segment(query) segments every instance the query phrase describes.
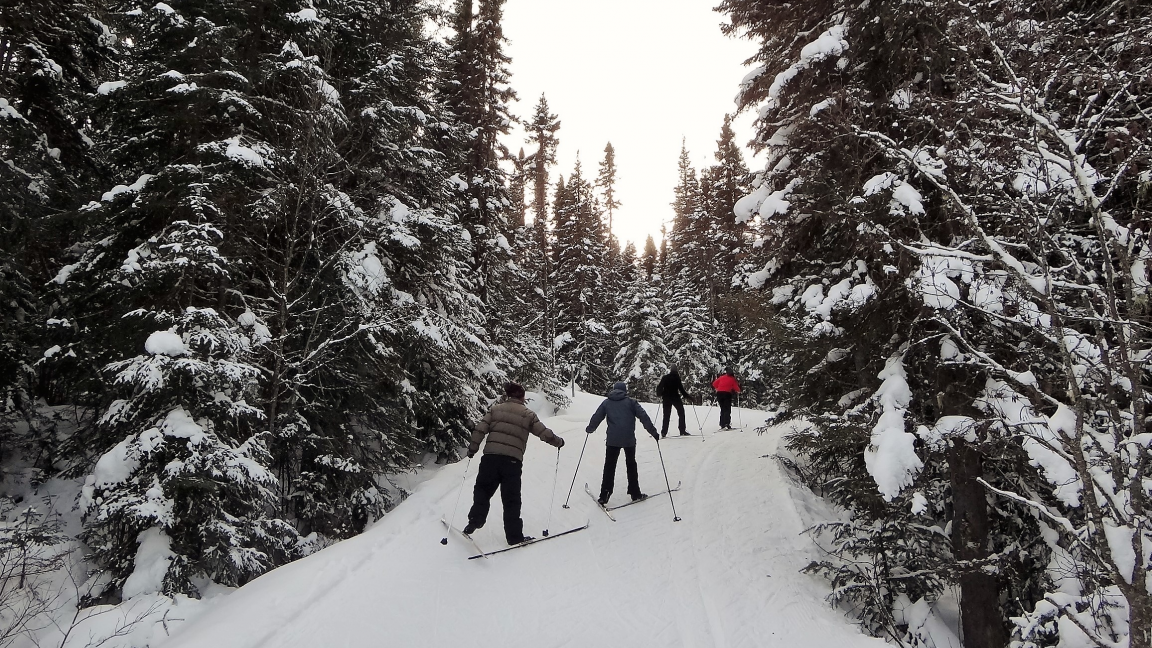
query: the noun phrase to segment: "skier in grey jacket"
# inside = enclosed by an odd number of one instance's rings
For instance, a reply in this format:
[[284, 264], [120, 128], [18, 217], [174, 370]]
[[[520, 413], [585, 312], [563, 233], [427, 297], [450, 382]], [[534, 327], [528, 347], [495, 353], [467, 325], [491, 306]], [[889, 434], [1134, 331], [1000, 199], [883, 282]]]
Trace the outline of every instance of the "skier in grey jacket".
[[623, 382], [617, 382], [594, 414], [586, 429], [587, 434], [592, 434], [604, 419], [607, 418], [607, 442], [604, 471], [600, 495], [598, 499], [601, 505], [606, 505], [612, 493], [617, 462], [622, 448], [624, 452], [628, 484], [628, 492], [633, 501], [644, 499], [648, 496], [641, 492], [638, 483], [637, 465], [635, 459], [636, 444], [635, 425], [638, 418], [646, 430], [659, 443], [659, 435], [655, 426], [642, 406], [634, 399], [627, 396], [627, 385]]

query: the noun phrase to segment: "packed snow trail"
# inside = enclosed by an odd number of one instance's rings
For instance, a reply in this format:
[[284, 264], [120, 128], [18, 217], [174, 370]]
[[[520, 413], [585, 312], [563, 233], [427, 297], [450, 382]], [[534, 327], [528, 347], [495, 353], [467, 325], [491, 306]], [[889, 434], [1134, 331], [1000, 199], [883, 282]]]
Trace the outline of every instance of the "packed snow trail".
[[[661, 446], [670, 479], [684, 484], [674, 495], [682, 521], [675, 523], [666, 493], [651, 501], [616, 511], [617, 523], [607, 520], [579, 489], [584, 481], [598, 487], [604, 459], [604, 426], [589, 440], [568, 510], [561, 508], [567, 488], [559, 487], [550, 526], [554, 533], [590, 522], [589, 529], [482, 560], [467, 560], [474, 548], [455, 534], [444, 547], [442, 517], [450, 515], [467, 461], [445, 467], [366, 533], [269, 573], [225, 597], [161, 644], [165, 648], [344, 648], [490, 646], [503, 648], [614, 647], [763, 647], [850, 648], [886, 645], [866, 636], [823, 600], [828, 585], [799, 572], [817, 553], [803, 529], [827, 513], [805, 490], [795, 487], [772, 458], [784, 427], [758, 437], [751, 428]], [[523, 485], [525, 533], [539, 537], [548, 515], [556, 453], [538, 440], [530, 440], [525, 459]], [[561, 453], [560, 482], [570, 482], [584, 439], [584, 427], [602, 398], [578, 393], [570, 409], [543, 421], [570, 442]], [[638, 463], [641, 489], [652, 494], [666, 487], [654, 441], [639, 431]], [[473, 536], [486, 551], [505, 547], [499, 496], [495, 496], [487, 524]], [[456, 525], [463, 526], [478, 460], [472, 461]], [[619, 465], [612, 505], [627, 501], [624, 467]], [[764, 420], [763, 412], [740, 412], [750, 427]], [[716, 409], [703, 424], [706, 432], [716, 428]]]

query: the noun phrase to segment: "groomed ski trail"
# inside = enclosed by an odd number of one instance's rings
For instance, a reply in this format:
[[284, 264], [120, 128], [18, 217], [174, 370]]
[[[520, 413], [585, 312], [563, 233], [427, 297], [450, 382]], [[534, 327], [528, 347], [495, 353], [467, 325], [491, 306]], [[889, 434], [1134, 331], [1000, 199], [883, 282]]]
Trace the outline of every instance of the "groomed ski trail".
[[[466, 560], [473, 548], [456, 536], [444, 547], [442, 517], [450, 514], [467, 461], [445, 467], [366, 533], [269, 573], [215, 602], [212, 608], [186, 625], [176, 627], [162, 648], [311, 648], [318, 646], [345, 648], [486, 646], [548, 648], [596, 646], [753, 648], [757, 647], [856, 648], [885, 646], [881, 640], [864, 637], [848, 619], [823, 601], [828, 585], [798, 571], [819, 554], [802, 530], [828, 513], [807, 492], [794, 486], [771, 457], [787, 427], [780, 426], [759, 437], [753, 430], [765, 413], [744, 409], [742, 415], [748, 429], [708, 438], [708, 443], [668, 444], [662, 448], [670, 480], [684, 483], [674, 495], [681, 522], [675, 522], [665, 492], [660, 500], [616, 511], [616, 524], [602, 517], [585, 495], [573, 493], [566, 511], [559, 492], [551, 520], [553, 529], [565, 529], [591, 521], [588, 529], [551, 542], [481, 560]], [[546, 521], [555, 463], [547, 445], [530, 439], [523, 475], [525, 533], [538, 537]], [[543, 421], [570, 442], [561, 456], [560, 481], [571, 481], [586, 423], [602, 398], [578, 393], [570, 409]], [[655, 442], [638, 429], [637, 457], [641, 489], [653, 493], [665, 487]], [[589, 440], [577, 480], [598, 486], [604, 459], [604, 426]], [[500, 500], [495, 496], [487, 524], [473, 535], [486, 551], [504, 547]], [[478, 462], [472, 464], [456, 524], [463, 525]], [[626, 501], [626, 482], [621, 459], [612, 504]], [[705, 426], [706, 407], [696, 408]]]

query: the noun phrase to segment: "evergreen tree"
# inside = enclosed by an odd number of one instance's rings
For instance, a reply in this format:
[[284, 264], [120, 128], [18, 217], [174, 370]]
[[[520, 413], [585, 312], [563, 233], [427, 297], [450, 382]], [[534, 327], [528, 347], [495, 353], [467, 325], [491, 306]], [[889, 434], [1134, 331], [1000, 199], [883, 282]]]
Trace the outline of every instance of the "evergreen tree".
[[551, 113], [545, 95], [541, 94], [534, 111], [533, 117], [527, 128], [529, 142], [535, 144], [537, 148], [532, 156], [533, 208], [536, 221], [543, 223], [547, 221], [547, 193], [549, 182], [549, 168], [556, 163], [556, 153], [559, 141], [555, 135], [561, 126], [558, 116]]
[[643, 252], [640, 263], [643, 273], [645, 281], [653, 281], [653, 276], [657, 271], [659, 258], [659, 254], [651, 234], [646, 239]]
[[518, 229], [525, 227], [527, 204], [525, 200], [528, 176], [530, 172], [529, 162], [522, 147], [517, 156], [512, 160], [513, 166], [513, 173], [511, 174], [509, 188], [510, 204], [509, 209], [514, 227]]
[[[109, 88], [92, 120], [124, 183], [83, 208], [89, 227], [77, 249], [80, 257], [57, 275], [63, 298], [81, 333], [60, 356], [75, 355], [112, 386], [93, 434], [76, 436], [73, 452], [100, 451], [86, 532], [121, 585], [126, 582], [139, 533], [163, 534], [173, 551], [165, 591], [190, 591], [196, 574], [238, 583], [297, 554], [297, 534], [342, 537], [358, 533], [390, 503], [377, 477], [407, 467], [420, 450], [452, 455], [486, 399], [494, 357], [469, 270], [473, 239], [462, 226], [447, 158], [436, 150], [464, 129], [434, 96], [444, 52], [426, 33], [423, 3], [396, 3], [388, 12], [373, 3], [343, 3], [326, 12], [297, 5], [255, 7], [222, 0], [214, 3], [182, 3], [122, 14], [134, 44], [126, 76]], [[184, 462], [185, 472], [157, 474], [166, 464], [143, 459], [158, 443], [195, 427], [206, 445], [158, 456]], [[101, 480], [100, 464], [119, 461], [134, 463], [130, 480]], [[167, 517], [136, 515], [140, 493], [177, 513]], [[199, 492], [220, 475], [229, 476], [212, 499]], [[203, 533], [235, 517], [234, 534]], [[242, 564], [219, 562], [231, 551], [249, 556]]]
[[613, 238], [613, 221], [614, 211], [622, 205], [617, 199], [615, 187], [617, 179], [617, 169], [615, 161], [615, 150], [609, 141], [604, 150], [604, 157], [599, 166], [599, 171], [595, 185], [601, 189], [603, 197], [603, 207], [606, 211], [608, 219], [607, 228], [609, 239]]
[[737, 144], [729, 115], [725, 119], [717, 145], [716, 164], [705, 169], [701, 176], [701, 191], [702, 209], [711, 225], [706, 230], [705, 252], [708, 262], [706, 269], [707, 298], [713, 317], [724, 324], [729, 335], [734, 335], [739, 326], [737, 309], [722, 307], [721, 303], [730, 291], [742, 245], [742, 225], [736, 222], [734, 211], [735, 204], [750, 191], [750, 174]]
[[719, 350], [715, 321], [710, 317], [707, 306], [695, 288], [685, 282], [666, 284], [660, 279], [664, 291], [665, 317], [665, 338], [670, 364], [676, 364], [688, 390], [709, 393], [712, 379], [718, 374], [723, 365]]
[[609, 381], [612, 361], [610, 346], [611, 330], [604, 324], [606, 312], [599, 291], [606, 284], [608, 255], [601, 212], [591, 184], [583, 178], [579, 160], [567, 182], [557, 184], [554, 212], [554, 249], [552, 282], [557, 310], [556, 320], [557, 346], [565, 378], [593, 392], [601, 392]]
[[[1131, 476], [1145, 471], [1149, 459], [1108, 450], [1143, 431], [1146, 373], [1136, 372], [1129, 349], [1149, 347], [1146, 336], [1128, 325], [1144, 317], [1145, 244], [1132, 226], [1144, 213], [1136, 200], [1142, 180], [1126, 166], [1147, 155], [1125, 144], [1133, 119], [1147, 121], [1147, 113], [1118, 79], [1146, 73], [1148, 62], [1123, 35], [1151, 20], [1146, 7], [1086, 8], [1078, 2], [1055, 3], [1027, 22], [996, 3], [946, 3], [925, 7], [830, 2], [802, 8], [731, 0], [720, 5], [733, 20], [727, 29], [758, 39], [760, 68], [748, 77], [740, 101], [759, 107], [758, 138], [769, 154], [755, 191], [736, 206], [741, 219], [760, 219], [763, 238], [742, 278], [771, 318], [765, 343], [791, 367], [785, 397], [818, 425], [792, 442], [811, 461], [837, 467], [821, 483], [860, 520], [855, 529], [834, 525], [833, 550], [867, 569], [856, 574], [831, 567], [838, 593], [854, 591], [872, 630], [918, 641], [890, 615], [898, 597], [933, 599], [945, 582], [959, 585], [965, 645], [1002, 646], [1012, 639], [1023, 646], [1151, 640], [1127, 630], [1152, 627], [1149, 591], [1130, 582], [1130, 561], [1117, 564], [1098, 528], [1123, 528], [1135, 547], [1146, 518], [1111, 505], [1117, 492], [1135, 493]], [[1050, 605], [1044, 568], [1049, 559], [1072, 566], [1078, 582], [1064, 607]], [[947, 545], [914, 536], [922, 515], [950, 532]], [[849, 465], [861, 476], [852, 492], [838, 490]], [[904, 34], [907, 46], [893, 47], [893, 34]], [[905, 528], [905, 544], [891, 546]]]
[[[41, 470], [51, 470], [59, 441], [53, 436], [53, 423], [41, 419], [34, 402], [40, 399], [59, 405], [72, 379], [70, 373], [38, 361], [54, 347], [53, 331], [70, 328], [72, 322], [53, 317], [43, 286], [54, 276], [55, 257], [75, 225], [68, 216], [102, 173], [101, 155], [88, 138], [85, 117], [90, 111], [90, 96], [98, 90], [98, 78], [116, 68], [116, 36], [101, 20], [104, 12], [99, 4], [82, 0], [49, 0], [0, 4], [0, 458], [6, 457], [18, 445], [32, 444], [39, 447], [31, 461]], [[10, 419], [21, 419], [26, 433], [16, 434]]]
[[664, 340], [664, 315], [658, 286], [643, 279], [633, 266], [630, 288], [625, 298], [614, 331], [620, 346], [615, 357], [613, 372], [618, 379], [628, 381], [630, 393], [639, 399], [651, 400], [656, 398], [655, 386], [668, 370], [670, 354]]
[[491, 319], [502, 296], [497, 294], [503, 282], [502, 276], [510, 250], [508, 240], [512, 235], [512, 228], [507, 212], [509, 202], [506, 176], [499, 163], [511, 156], [500, 138], [509, 133], [514, 120], [507, 105], [517, 97], [509, 85], [509, 58], [504, 52], [505, 39], [502, 29], [503, 0], [480, 0], [474, 13], [475, 0], [456, 0], [453, 11], [453, 28], [455, 33], [449, 41], [451, 52], [451, 80], [443, 86], [446, 104], [462, 124], [455, 152], [460, 169], [458, 186], [462, 192], [461, 215], [472, 237], [473, 251], [473, 266], [480, 279], [479, 293]]

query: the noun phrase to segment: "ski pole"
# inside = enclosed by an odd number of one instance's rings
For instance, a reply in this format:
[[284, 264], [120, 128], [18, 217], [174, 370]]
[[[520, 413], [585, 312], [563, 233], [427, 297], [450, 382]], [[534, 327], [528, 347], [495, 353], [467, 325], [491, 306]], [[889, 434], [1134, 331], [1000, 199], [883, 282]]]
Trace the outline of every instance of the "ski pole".
[[560, 448], [557, 448], [557, 457], [554, 475], [554, 481], [552, 495], [550, 499], [548, 518], [548, 521], [545, 528], [542, 533], [543, 537], [548, 537], [549, 533], [548, 527], [550, 526], [550, 522], [554, 505], [554, 499], [558, 477], [558, 473], [560, 458]]
[[666, 486], [674, 515], [674, 523], [682, 520], [677, 514], [675, 508], [669, 479], [668, 478], [662, 455], [662, 451], [660, 447], [659, 441], [657, 441], [657, 446], [662, 468], [666, 482]]
[[[469, 457], [462, 478], [460, 487], [458, 491], [458, 496], [455, 507], [454, 507], [452, 516], [449, 520], [449, 524], [451, 524], [455, 521], [455, 517], [465, 484], [468, 471], [472, 457]], [[448, 541], [447, 532], [446, 530], [446, 535], [441, 541], [441, 545], [447, 545]]]
[[695, 418], [696, 418], [698, 425], [698, 430], [703, 440], [704, 435], [701, 423], [695, 406], [693, 404], [692, 410]]
[[571, 494], [582, 459], [587, 443], [588, 439], [591, 435], [586, 433], [585, 437], [585, 441], [582, 448], [570, 487], [566, 500], [562, 507], [563, 509], [569, 509], [569, 502]]
[[742, 419], [742, 413], [740, 407], [740, 392], [737, 392], [736, 396], [737, 404], [737, 409], [738, 421], [741, 428], [743, 428]]

